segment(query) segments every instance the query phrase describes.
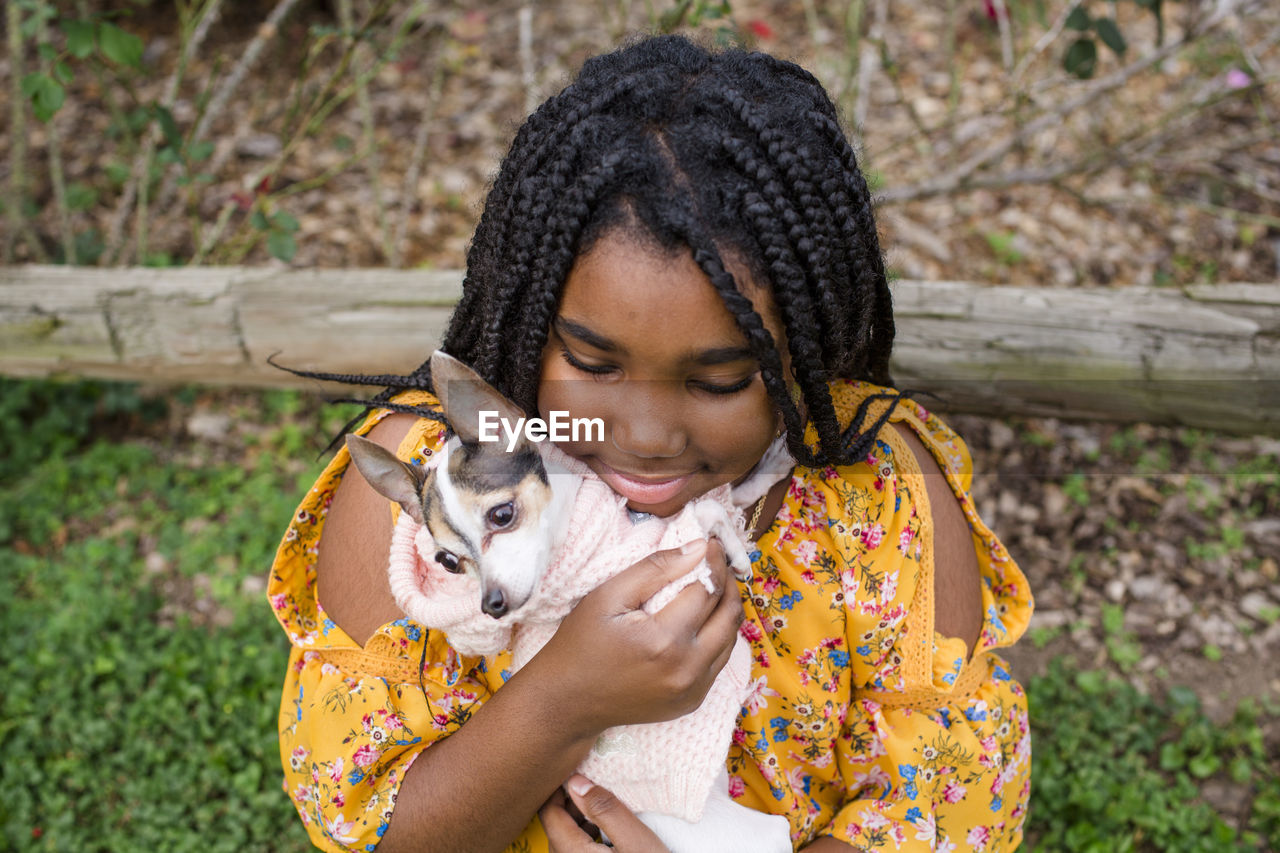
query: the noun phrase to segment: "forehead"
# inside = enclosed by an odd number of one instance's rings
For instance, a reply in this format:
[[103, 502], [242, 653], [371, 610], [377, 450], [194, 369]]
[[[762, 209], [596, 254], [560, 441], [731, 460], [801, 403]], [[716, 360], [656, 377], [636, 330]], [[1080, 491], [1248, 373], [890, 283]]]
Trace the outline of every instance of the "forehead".
[[[628, 350], [628, 342], [645, 341], [647, 349], [660, 349], [670, 357], [691, 357], [710, 349], [745, 346], [746, 341], [725, 304], [688, 249], [671, 252], [623, 231], [613, 231], [596, 241], [591, 250], [577, 259], [562, 292], [559, 315], [606, 337]], [[785, 351], [782, 325], [768, 288], [756, 283], [744, 265], [725, 258], [726, 265], [779, 346]]]

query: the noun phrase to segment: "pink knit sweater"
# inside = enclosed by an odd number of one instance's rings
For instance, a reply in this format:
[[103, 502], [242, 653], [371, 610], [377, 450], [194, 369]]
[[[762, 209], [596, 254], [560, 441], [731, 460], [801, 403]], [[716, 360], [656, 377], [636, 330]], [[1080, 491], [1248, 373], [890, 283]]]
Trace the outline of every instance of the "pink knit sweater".
[[[427, 529], [402, 512], [393, 536], [388, 579], [399, 606], [408, 616], [426, 627], [443, 631], [455, 649], [465, 655], [490, 655], [510, 648], [513, 672], [523, 666], [542, 648], [574, 605], [591, 590], [653, 552], [677, 547], [706, 535], [695, 515], [693, 502], [671, 517], [631, 521], [624, 500], [580, 462], [545, 444], [542, 451], [581, 480], [564, 540], [554, 554], [542, 580], [527, 603], [499, 622], [481, 612], [479, 582], [469, 576], [449, 573], [430, 558], [437, 551]], [[692, 822], [699, 820], [709, 791], [725, 761], [735, 722], [747, 693], [750, 668], [749, 644], [739, 635], [726, 666], [717, 677], [700, 707], [688, 715], [668, 722], [617, 727], [605, 731], [578, 771], [612, 792], [633, 811], [673, 815]], [[699, 581], [711, 592], [710, 569], [705, 561], [692, 572], [661, 590], [643, 607], [647, 613], [657, 612], [688, 584]], [[740, 536], [745, 536], [741, 511], [730, 502], [727, 484], [698, 499], [722, 503]]]

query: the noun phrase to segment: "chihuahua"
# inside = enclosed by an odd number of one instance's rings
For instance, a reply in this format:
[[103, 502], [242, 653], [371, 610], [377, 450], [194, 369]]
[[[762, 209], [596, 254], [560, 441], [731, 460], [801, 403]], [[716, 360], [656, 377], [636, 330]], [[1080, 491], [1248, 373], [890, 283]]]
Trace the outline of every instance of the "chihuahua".
[[[487, 653], [503, 648], [512, 628], [519, 627], [511, 648], [513, 671], [526, 663], [548, 639], [569, 608], [589, 589], [573, 589], [569, 596], [545, 592], [548, 586], [563, 585], [565, 575], [601, 580], [583, 567], [559, 565], [566, 550], [581, 556], [584, 524], [580, 515], [573, 523], [575, 505], [597, 506], [589, 496], [606, 491], [625, 520], [625, 502], [580, 464], [550, 443], [512, 434], [509, 442], [486, 440], [481, 427], [495, 414], [502, 423], [519, 423], [525, 414], [459, 360], [438, 351], [430, 359], [433, 385], [453, 435], [427, 466], [409, 465], [372, 441], [351, 434], [346, 441], [352, 459], [372, 488], [399, 505], [406, 517], [397, 526], [397, 540], [419, 550], [425, 563], [471, 580], [465, 587], [475, 613], [467, 626], [437, 624], [418, 589], [405, 596], [397, 588], [397, 600], [409, 616], [448, 633], [452, 644], [463, 654]], [[673, 851], [782, 851], [791, 849], [787, 819], [753, 811], [731, 800], [721, 751], [718, 767], [698, 768], [691, 790], [707, 792], [699, 801], [652, 809], [640, 796], [629, 803]], [[749, 579], [751, 567], [741, 528], [741, 507], [753, 504], [795, 464], [779, 438], [748, 477], [720, 500], [699, 499], [669, 521], [632, 513], [630, 521], [654, 535], [662, 535], [663, 522], [720, 539], [729, 565], [739, 579]], [[625, 726], [607, 731], [579, 770], [606, 787], [645, 752], [674, 741], [670, 733], [656, 735], [654, 726]], [[749, 679], [749, 650], [740, 636], [734, 654], [698, 713], [716, 716], [714, 723], [687, 723], [685, 729], [713, 727], [726, 749]], [[700, 579], [710, 590], [709, 569], [704, 565], [654, 597], [645, 609], [656, 613], [685, 583]], [[423, 575], [396, 571], [393, 546], [392, 588]], [[633, 561], [630, 557], [606, 571], [617, 572]], [[593, 565], [610, 558], [603, 553], [589, 556]], [[627, 802], [625, 782], [614, 792]], [[679, 726], [683, 718], [656, 726]]]

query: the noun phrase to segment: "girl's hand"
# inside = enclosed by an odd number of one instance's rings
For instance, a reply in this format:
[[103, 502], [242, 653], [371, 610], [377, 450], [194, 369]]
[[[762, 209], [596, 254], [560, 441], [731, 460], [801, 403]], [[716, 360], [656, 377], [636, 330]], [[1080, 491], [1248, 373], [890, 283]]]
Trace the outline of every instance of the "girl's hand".
[[[731, 579], [720, 544], [697, 540], [680, 550], [662, 551], [643, 559], [589, 593], [562, 622], [554, 636], [525, 668], [541, 667], [538, 677], [558, 685], [567, 724], [590, 736], [612, 726], [670, 720], [699, 707], [715, 677], [727, 662], [744, 615], [736, 583]], [[646, 615], [641, 606], [663, 587], [691, 571], [705, 556], [718, 594], [710, 595], [701, 584], [690, 584], [659, 612]]]
[[[539, 813], [552, 853], [576, 853], [584, 851], [609, 849], [606, 845], [593, 840], [594, 830], [602, 832], [615, 850], [621, 853], [667, 853], [667, 849], [653, 832], [607, 790], [593, 784], [582, 775], [575, 775], [547, 801]], [[572, 799], [566, 800], [565, 790]]]

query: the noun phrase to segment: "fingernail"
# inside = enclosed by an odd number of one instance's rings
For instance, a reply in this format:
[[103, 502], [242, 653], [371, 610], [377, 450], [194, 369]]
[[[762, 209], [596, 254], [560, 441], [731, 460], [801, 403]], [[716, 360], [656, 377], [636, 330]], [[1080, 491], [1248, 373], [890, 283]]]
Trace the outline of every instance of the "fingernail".
[[679, 550], [682, 555], [688, 556], [705, 550], [707, 546], [706, 539], [697, 539], [683, 545]]
[[583, 775], [575, 775], [566, 782], [566, 787], [574, 796], [583, 797], [593, 787], [593, 783]]

